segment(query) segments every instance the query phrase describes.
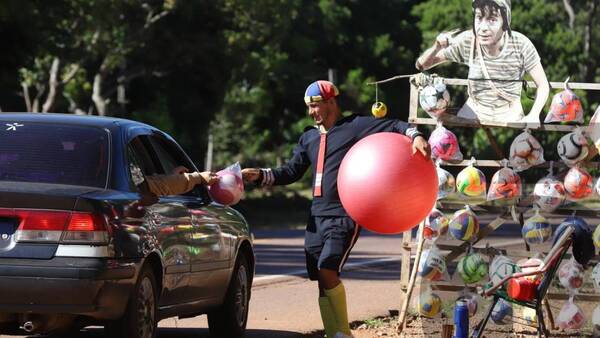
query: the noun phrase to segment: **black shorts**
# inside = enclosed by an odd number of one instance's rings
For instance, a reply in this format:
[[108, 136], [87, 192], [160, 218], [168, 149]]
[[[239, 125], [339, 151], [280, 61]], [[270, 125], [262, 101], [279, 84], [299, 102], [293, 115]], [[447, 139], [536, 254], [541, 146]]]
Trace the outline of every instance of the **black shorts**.
[[336, 216], [311, 216], [309, 218], [305, 234], [305, 246], [306, 262], [308, 275], [311, 280], [318, 280], [318, 269], [324, 269], [337, 270], [339, 274], [348, 257], [351, 250], [359, 236], [360, 228], [350, 217]]

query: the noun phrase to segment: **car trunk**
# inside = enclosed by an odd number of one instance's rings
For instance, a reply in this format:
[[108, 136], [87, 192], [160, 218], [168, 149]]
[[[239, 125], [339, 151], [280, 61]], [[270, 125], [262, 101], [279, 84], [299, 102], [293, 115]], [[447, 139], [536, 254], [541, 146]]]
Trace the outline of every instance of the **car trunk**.
[[37, 229], [45, 223], [59, 223], [68, 221], [69, 213], [74, 210], [77, 201], [80, 196], [98, 189], [91, 187], [70, 186], [66, 185], [22, 182], [5, 182], [0, 182], [0, 258], [15, 258], [48, 259], [53, 257], [58, 247], [58, 241], [48, 241], [44, 242], [28, 240], [18, 241], [17, 230], [27, 220], [29, 224]]

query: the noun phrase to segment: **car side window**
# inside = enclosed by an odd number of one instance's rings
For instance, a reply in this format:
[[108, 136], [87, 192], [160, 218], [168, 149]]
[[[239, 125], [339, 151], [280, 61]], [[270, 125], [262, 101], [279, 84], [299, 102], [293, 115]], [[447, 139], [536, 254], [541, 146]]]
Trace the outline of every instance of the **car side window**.
[[143, 138], [146, 136], [138, 136], [130, 141], [127, 147], [127, 153], [129, 172], [129, 176], [130, 186], [135, 190], [139, 190], [140, 185], [144, 183], [146, 175], [152, 175], [158, 172], [157, 168], [144, 144]]
[[[172, 173], [175, 168], [182, 165], [191, 171], [195, 170], [194, 164], [190, 162], [187, 156], [182, 152], [178, 146], [171, 141], [161, 136], [149, 136], [148, 139], [155, 153], [156, 154], [165, 173]], [[188, 196], [200, 197], [205, 199], [208, 194], [205, 187], [197, 184], [193, 190], [183, 195]]]

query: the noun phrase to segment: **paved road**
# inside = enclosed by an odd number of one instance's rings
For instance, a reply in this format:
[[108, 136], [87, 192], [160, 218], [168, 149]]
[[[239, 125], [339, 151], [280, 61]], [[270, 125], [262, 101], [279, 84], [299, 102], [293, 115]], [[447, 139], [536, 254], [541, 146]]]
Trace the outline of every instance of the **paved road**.
[[[318, 310], [316, 284], [305, 279], [303, 244], [303, 230], [283, 230], [279, 231], [255, 231], [255, 247], [257, 255], [257, 263], [256, 276], [251, 303], [247, 337], [253, 338], [292, 337], [303, 337], [305, 332], [312, 332], [321, 328], [320, 316]], [[401, 236], [380, 236], [364, 231], [349, 260], [343, 278], [348, 294], [350, 320], [362, 320], [388, 314], [388, 310], [400, 308], [400, 289], [399, 285]], [[163, 338], [200, 338], [209, 337], [205, 316], [182, 320], [168, 319], [161, 321], [159, 336]], [[516, 225], [506, 224], [480, 245], [490, 242], [494, 245], [503, 244], [521, 245], [519, 229]], [[89, 329], [81, 335], [87, 337], [102, 337], [102, 329]]]

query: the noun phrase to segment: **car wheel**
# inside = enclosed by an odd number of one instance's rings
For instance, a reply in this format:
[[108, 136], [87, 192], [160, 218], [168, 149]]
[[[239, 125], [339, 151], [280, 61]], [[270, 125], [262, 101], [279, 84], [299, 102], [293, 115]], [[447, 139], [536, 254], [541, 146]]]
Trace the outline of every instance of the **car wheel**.
[[218, 309], [208, 313], [209, 330], [212, 336], [217, 337], [243, 337], [246, 328], [251, 292], [251, 272], [247, 258], [242, 254], [237, 260], [230, 284], [225, 299], [224, 304]]
[[123, 317], [116, 321], [107, 325], [108, 336], [112, 336], [127, 338], [156, 338], [158, 317], [157, 310], [157, 290], [155, 276], [149, 266], [145, 266], [141, 272], [135, 287], [130, 295], [129, 303]]

